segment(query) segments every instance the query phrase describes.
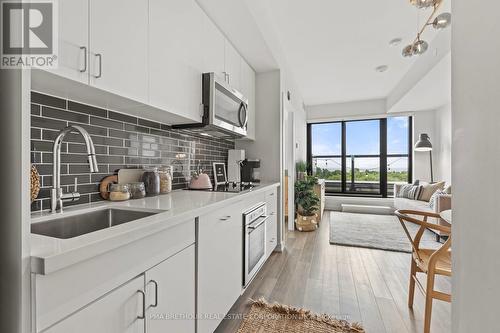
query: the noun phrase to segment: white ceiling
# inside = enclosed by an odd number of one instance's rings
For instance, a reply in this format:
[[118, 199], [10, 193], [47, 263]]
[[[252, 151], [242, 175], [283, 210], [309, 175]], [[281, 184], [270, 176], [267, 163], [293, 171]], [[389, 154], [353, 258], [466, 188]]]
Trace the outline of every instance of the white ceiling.
[[450, 103], [451, 97], [451, 53], [448, 53], [427, 73], [396, 103], [387, 112], [392, 112], [423, 111], [436, 109], [446, 104]]
[[[306, 105], [311, 105], [381, 98], [386, 97], [412, 65], [415, 58], [408, 59], [401, 56], [401, 48], [416, 36], [417, 18], [422, 23], [431, 10], [418, 10], [407, 1], [399, 0], [365, 1], [357, 0], [342, 1], [322, 0], [257, 0], [266, 2], [274, 20], [274, 26], [292, 73], [298, 84]], [[436, 34], [432, 29], [428, 29], [422, 38], [431, 42]], [[397, 37], [403, 38], [403, 43], [396, 47], [389, 47], [389, 41]], [[378, 65], [388, 65], [389, 69], [383, 73], [379, 73], [374, 70]]]
[[[205, 11], [216, 23], [257, 72], [272, 70], [284, 65], [294, 79], [306, 105], [313, 105], [387, 98], [394, 90], [398, 90], [400, 81], [415, 63], [417, 58], [402, 58], [401, 49], [415, 38], [417, 26], [421, 26], [430, 14], [431, 9], [419, 10], [409, 4], [409, 0], [353, 0], [345, 1], [323, 0], [196, 0]], [[429, 27], [423, 35], [423, 39], [429, 42], [432, 50], [434, 38], [441, 33]], [[403, 42], [397, 47], [389, 47], [389, 41], [397, 37], [403, 38]], [[451, 11], [450, 0], [445, 0], [440, 11]], [[390, 68], [384, 73], [375, 72], [375, 68], [380, 65], [386, 65]], [[426, 54], [420, 57], [419, 62], [425, 62], [422, 57], [435, 57], [430, 49]]]

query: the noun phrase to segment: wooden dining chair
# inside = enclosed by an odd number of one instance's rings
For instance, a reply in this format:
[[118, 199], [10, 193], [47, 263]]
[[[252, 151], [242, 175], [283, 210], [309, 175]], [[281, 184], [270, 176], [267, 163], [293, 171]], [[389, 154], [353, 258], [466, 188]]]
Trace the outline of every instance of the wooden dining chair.
[[[413, 308], [415, 284], [425, 296], [424, 333], [430, 333], [430, 328], [433, 298], [448, 302], [451, 302], [451, 294], [441, 292], [434, 289], [435, 275], [451, 276], [451, 228], [447, 226], [439, 225], [427, 222], [429, 217], [440, 218], [439, 214], [427, 212], [408, 210], [398, 210], [395, 213], [412, 245], [412, 254], [409, 287], [408, 307]], [[448, 239], [437, 249], [432, 249], [420, 248], [420, 241], [426, 229], [438, 231], [448, 235]], [[427, 281], [425, 289], [417, 278], [417, 272], [425, 273], [427, 276]], [[406, 224], [411, 223], [420, 226], [415, 235], [411, 235]]]

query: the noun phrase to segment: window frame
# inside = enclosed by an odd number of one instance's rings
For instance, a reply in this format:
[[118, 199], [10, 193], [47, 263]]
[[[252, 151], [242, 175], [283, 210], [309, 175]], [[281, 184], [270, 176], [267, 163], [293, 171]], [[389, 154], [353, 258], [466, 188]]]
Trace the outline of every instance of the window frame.
[[[387, 162], [389, 158], [396, 158], [400, 157], [408, 159], [408, 183], [411, 183], [413, 179], [413, 137], [413, 116], [404, 116], [408, 118], [408, 143], [407, 154], [389, 154], [388, 151], [387, 133], [388, 129], [387, 122], [387, 117], [381, 118], [374, 118], [347, 120], [316, 122], [307, 124], [307, 156], [308, 174], [312, 174], [313, 163], [312, 165], [313, 158], [341, 158], [341, 192], [327, 192], [326, 195], [337, 196], [375, 197], [388, 198], [388, 170]], [[380, 133], [379, 138], [380, 154], [353, 155], [357, 158], [379, 158], [379, 168], [380, 172], [379, 189], [379, 193], [358, 193], [348, 190], [347, 167], [347, 160], [351, 155], [347, 156], [347, 144], [346, 140], [347, 134], [347, 123], [369, 120], [378, 120]], [[319, 124], [331, 124], [334, 123], [341, 123], [341, 155], [312, 155], [312, 125]]]

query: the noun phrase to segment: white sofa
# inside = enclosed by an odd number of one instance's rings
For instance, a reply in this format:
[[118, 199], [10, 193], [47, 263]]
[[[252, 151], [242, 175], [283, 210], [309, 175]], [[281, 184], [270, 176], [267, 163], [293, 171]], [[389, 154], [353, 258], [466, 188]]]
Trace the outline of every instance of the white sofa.
[[[402, 184], [394, 184], [394, 191], [395, 195], [394, 200], [394, 208], [397, 210], [413, 210], [436, 213], [439, 213], [445, 210], [451, 209], [451, 194], [442, 194], [438, 195], [435, 207], [431, 209], [428, 201], [414, 200], [403, 198], [396, 197], [396, 193], [399, 193], [400, 188]], [[428, 222], [435, 223], [446, 226], [450, 226], [451, 225], [442, 219], [430, 218]], [[439, 240], [440, 236], [444, 236], [441, 232], [437, 232], [433, 230], [432, 231], [436, 233], [436, 239]]]

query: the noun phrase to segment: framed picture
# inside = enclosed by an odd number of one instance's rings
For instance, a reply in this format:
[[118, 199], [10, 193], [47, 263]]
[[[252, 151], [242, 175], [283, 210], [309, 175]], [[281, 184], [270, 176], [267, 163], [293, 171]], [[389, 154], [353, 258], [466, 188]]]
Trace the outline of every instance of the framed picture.
[[216, 186], [220, 184], [225, 184], [227, 181], [227, 177], [225, 163], [214, 162], [213, 164], [214, 182]]

